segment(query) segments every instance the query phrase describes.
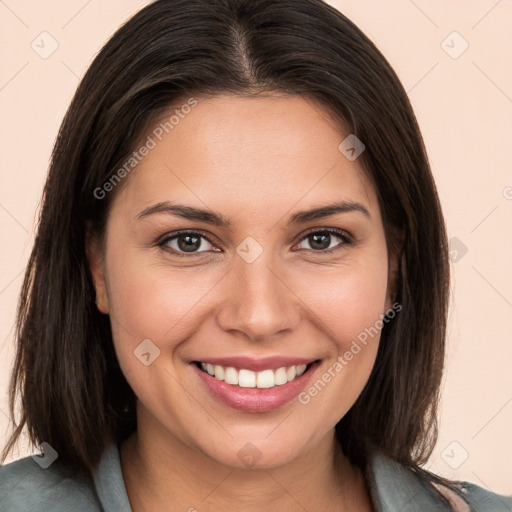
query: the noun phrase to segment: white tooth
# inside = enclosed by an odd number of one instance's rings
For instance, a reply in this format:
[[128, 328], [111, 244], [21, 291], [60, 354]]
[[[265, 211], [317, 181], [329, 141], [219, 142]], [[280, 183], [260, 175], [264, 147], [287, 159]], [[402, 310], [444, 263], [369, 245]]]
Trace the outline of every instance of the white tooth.
[[296, 376], [296, 367], [294, 366], [289, 367], [286, 372], [288, 382], [292, 381]]
[[236, 369], [232, 367], [228, 367], [225, 369], [224, 380], [226, 383], [234, 385], [238, 385], [238, 373]]
[[292, 366], [288, 368], [282, 367], [276, 370], [265, 370], [258, 372], [244, 369], [238, 370], [232, 367], [227, 367], [201, 362], [201, 368], [209, 374], [219, 380], [223, 380], [229, 384], [236, 385], [247, 388], [271, 388], [277, 385], [283, 385], [301, 375], [305, 372], [307, 365], [302, 365]]
[[257, 372], [256, 377], [257, 387], [260, 388], [269, 388], [274, 387], [275, 383], [274, 382], [274, 372], [271, 370], [265, 370], [263, 371]]
[[287, 383], [288, 382], [287, 378], [286, 369], [285, 367], [282, 367], [275, 371], [274, 382], [275, 380], [275, 385], [282, 385]]
[[303, 364], [304, 365], [298, 365], [296, 368], [296, 375], [297, 377], [303, 374], [306, 369], [307, 365]]
[[222, 366], [216, 365], [214, 367], [214, 374], [216, 379], [220, 380], [224, 380], [224, 373], [225, 375], [224, 369]]
[[242, 368], [239, 372], [239, 381], [238, 385], [241, 387], [253, 388], [256, 387], [256, 376], [255, 372], [249, 370], [243, 369]]

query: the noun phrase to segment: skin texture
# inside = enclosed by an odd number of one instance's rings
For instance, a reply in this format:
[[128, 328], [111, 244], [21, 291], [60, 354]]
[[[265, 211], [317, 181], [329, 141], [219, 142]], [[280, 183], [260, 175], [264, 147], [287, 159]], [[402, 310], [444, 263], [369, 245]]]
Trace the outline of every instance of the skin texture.
[[[357, 161], [349, 161], [337, 147], [347, 135], [319, 104], [301, 97], [277, 95], [255, 98], [222, 95], [198, 99], [198, 103], [137, 166], [113, 202], [103, 246], [94, 239], [87, 246], [100, 311], [110, 315], [117, 356], [128, 381], [138, 397], [138, 431], [121, 446], [123, 473], [133, 510], [223, 510], [266, 511], [309, 510], [372, 510], [362, 474], [342, 455], [334, 438], [334, 427], [354, 403], [368, 379], [376, 356], [380, 336], [375, 336], [306, 406], [295, 399], [273, 412], [253, 413], [234, 410], [211, 396], [193, 370], [190, 361], [232, 355], [264, 356], [283, 355], [322, 360], [309, 383], [321, 378], [366, 327], [373, 326], [392, 305], [394, 256], [389, 261], [383, 226], [375, 192]], [[141, 211], [163, 201], [216, 211], [231, 222], [231, 229], [178, 217], [165, 212], [139, 217]], [[295, 213], [341, 201], [359, 202], [369, 211], [371, 218], [355, 210], [289, 227], [286, 222]], [[183, 229], [207, 234], [196, 251], [180, 257], [157, 245], [165, 235]], [[315, 249], [308, 230], [342, 229], [353, 237], [349, 245], [335, 234], [323, 247], [338, 247], [337, 252]], [[134, 356], [134, 349], [147, 338], [160, 349], [160, 355], [147, 367]], [[250, 236], [262, 247], [263, 253], [250, 264], [237, 254], [237, 247]], [[249, 469], [236, 454], [249, 442], [258, 447], [260, 459]], [[179, 251], [177, 238], [166, 245]]]

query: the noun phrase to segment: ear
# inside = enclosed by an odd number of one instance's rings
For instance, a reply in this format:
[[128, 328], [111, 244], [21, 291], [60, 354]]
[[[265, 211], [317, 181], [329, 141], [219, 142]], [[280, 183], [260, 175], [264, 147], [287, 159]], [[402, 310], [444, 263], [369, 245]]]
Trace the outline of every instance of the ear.
[[87, 231], [86, 238], [86, 254], [96, 294], [96, 306], [101, 313], [108, 314], [109, 312], [109, 307], [107, 290], [105, 276], [105, 264], [102, 244], [98, 236], [94, 235], [89, 231]]
[[398, 284], [403, 271], [402, 266], [402, 255], [405, 237], [405, 232], [402, 230], [393, 230], [392, 233], [393, 240], [390, 244], [389, 251], [388, 274], [388, 281], [386, 303], [386, 312], [390, 309], [396, 300], [398, 289]]

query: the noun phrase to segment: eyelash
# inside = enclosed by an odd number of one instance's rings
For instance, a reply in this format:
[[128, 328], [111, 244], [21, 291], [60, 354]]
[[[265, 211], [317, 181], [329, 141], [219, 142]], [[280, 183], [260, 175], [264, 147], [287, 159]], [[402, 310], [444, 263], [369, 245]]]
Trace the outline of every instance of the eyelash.
[[[334, 235], [343, 241], [331, 248], [322, 250], [306, 249], [308, 251], [319, 254], [329, 254], [343, 249], [347, 245], [351, 245], [353, 242], [351, 237], [343, 230], [332, 228], [320, 229], [316, 228], [305, 233], [299, 241], [298, 244], [313, 234], [326, 234]], [[200, 238], [204, 238], [211, 244], [215, 246], [215, 243], [210, 238], [210, 237], [200, 231], [185, 230], [181, 230], [165, 236], [166, 237], [157, 242], [157, 246], [161, 247], [163, 250], [179, 257], [187, 257], [197, 255], [208, 251], [201, 251], [188, 253], [176, 251], [176, 250], [166, 246], [166, 244], [175, 239], [185, 235], [199, 235]]]

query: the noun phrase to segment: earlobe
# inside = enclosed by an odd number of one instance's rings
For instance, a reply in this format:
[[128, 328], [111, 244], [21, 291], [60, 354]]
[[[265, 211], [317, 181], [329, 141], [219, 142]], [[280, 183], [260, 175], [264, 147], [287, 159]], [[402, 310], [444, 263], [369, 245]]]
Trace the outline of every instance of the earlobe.
[[101, 313], [108, 314], [109, 310], [108, 297], [106, 285], [104, 263], [103, 253], [100, 240], [94, 235], [87, 231], [86, 240], [86, 254], [89, 267], [95, 290], [96, 297], [94, 299], [96, 306]]
[[102, 289], [101, 293], [100, 293], [97, 288], [95, 303], [99, 311], [104, 314], [108, 314], [109, 313], [108, 302], [106, 291], [106, 290], [103, 286]]

